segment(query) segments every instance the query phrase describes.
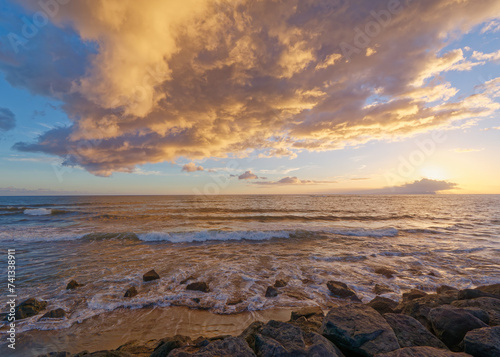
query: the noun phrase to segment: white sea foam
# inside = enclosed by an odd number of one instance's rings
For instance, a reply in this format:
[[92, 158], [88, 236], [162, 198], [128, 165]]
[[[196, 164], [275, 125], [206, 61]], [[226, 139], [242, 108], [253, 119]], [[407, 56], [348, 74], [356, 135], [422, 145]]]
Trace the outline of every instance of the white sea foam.
[[221, 241], [242, 240], [242, 239], [259, 241], [260, 240], [268, 240], [274, 238], [289, 238], [292, 232], [288, 231], [199, 231], [197, 232], [183, 232], [179, 233], [167, 232], [153, 232], [141, 234], [138, 235], [139, 239], [143, 241], [167, 241], [173, 243], [206, 242], [204, 241]]
[[25, 209], [24, 212], [25, 215], [39, 216], [44, 215], [49, 215], [53, 212], [52, 211], [51, 209], [42, 208], [38, 208], [36, 209]]

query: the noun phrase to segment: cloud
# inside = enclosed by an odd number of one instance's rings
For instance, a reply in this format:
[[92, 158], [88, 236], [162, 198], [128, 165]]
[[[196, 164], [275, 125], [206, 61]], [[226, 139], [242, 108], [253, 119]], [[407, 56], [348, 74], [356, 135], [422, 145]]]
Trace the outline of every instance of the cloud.
[[204, 171], [204, 168], [201, 166], [194, 164], [196, 163], [191, 162], [191, 163], [186, 164], [182, 167], [182, 171], [185, 172], [189, 172]]
[[500, 61], [500, 50], [497, 51], [492, 53], [488, 53], [486, 54], [481, 52], [475, 51], [473, 53], [472, 57], [477, 60], [482, 61], [492, 61], [490, 62]]
[[57, 190], [38, 188], [39, 189], [21, 188], [10, 186], [8, 187], [0, 187], [0, 195], [9, 196], [37, 196], [42, 195], [40, 196], [51, 195], [77, 195], [88, 194], [88, 192], [82, 191], [73, 191]]
[[[398, 12], [389, 13], [386, 0], [363, 0], [359, 2], [318, 0], [281, 2], [271, 0], [230, 2], [221, 0], [152, 0], [145, 3], [129, 0], [83, 0], [62, 6], [50, 25], [46, 26], [15, 56], [7, 42], [0, 45], [0, 69], [9, 83], [59, 100], [72, 124], [47, 131], [34, 141], [17, 143], [13, 148], [27, 152], [41, 152], [62, 157], [67, 165], [79, 165], [95, 175], [107, 176], [117, 171], [132, 172], [137, 165], [184, 159], [242, 157], [256, 151], [262, 157], [294, 156], [304, 151], [334, 150], [375, 140], [392, 140], [440, 128], [448, 128], [467, 120], [488, 117], [500, 109], [498, 90], [482, 87], [474, 95], [453, 101], [458, 90], [442, 78], [447, 71], [465, 71], [482, 64], [466, 57], [461, 49], [443, 50], [449, 44], [446, 35], [465, 33], [491, 19], [491, 14], [500, 13], [500, 3], [496, 0], [473, 1], [429, 0], [402, 2]], [[15, 17], [5, 20], [6, 30], [19, 31], [19, 21]], [[21, 0], [28, 12], [40, 11], [37, 1]], [[357, 50], [350, 54], [342, 49], [342, 42]], [[386, 98], [373, 103], [373, 97]], [[377, 25], [370, 32], [369, 23]]]
[[500, 20], [496, 19], [489, 22], [482, 28], [481, 32], [482, 34], [490, 32], [499, 32], [500, 30]]
[[0, 131], [7, 131], [12, 129], [15, 127], [16, 121], [15, 115], [12, 111], [7, 108], [4, 108], [0, 107]]
[[475, 152], [479, 152], [484, 150], [484, 148], [457, 148], [453, 150], [453, 151], [457, 153], [466, 153]]
[[451, 190], [458, 189], [458, 184], [442, 180], [433, 180], [425, 178], [419, 180], [399, 186], [388, 187], [376, 190], [365, 191], [360, 193], [375, 194], [437, 194], [435, 193]]
[[363, 178], [352, 178], [349, 180], [356, 181], [370, 180], [370, 178], [366, 178], [362, 177]]
[[296, 177], [285, 177], [277, 181], [261, 182], [254, 182], [254, 184], [263, 185], [299, 185], [316, 184], [320, 184], [337, 183], [334, 181], [328, 181], [306, 180], [302, 180]]
[[258, 176], [254, 174], [250, 171], [246, 171], [246, 172], [238, 176], [238, 179], [241, 180], [247, 180], [258, 179]]

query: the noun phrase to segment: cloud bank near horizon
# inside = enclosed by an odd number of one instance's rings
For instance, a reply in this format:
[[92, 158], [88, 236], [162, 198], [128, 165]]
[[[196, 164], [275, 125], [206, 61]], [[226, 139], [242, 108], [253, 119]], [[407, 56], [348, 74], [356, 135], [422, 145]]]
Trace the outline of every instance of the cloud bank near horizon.
[[[0, 69], [12, 85], [27, 88], [34, 93], [59, 99], [72, 124], [47, 131], [32, 142], [18, 142], [13, 148], [25, 152], [40, 152], [63, 157], [66, 165], [79, 165], [95, 175], [107, 176], [117, 171], [133, 172], [136, 165], [186, 158], [190, 160], [250, 155], [253, 151], [262, 157], [283, 156], [295, 157], [299, 152], [333, 150], [374, 140], [391, 140], [453, 125], [457, 122], [486, 117], [499, 110], [500, 78], [493, 79], [478, 87], [477, 93], [455, 102], [456, 89], [441, 76], [450, 71], [465, 71], [498, 58], [497, 54], [472, 53], [469, 58], [461, 48], [441, 52], [457, 36], [483, 24], [483, 31], [496, 31], [494, 14], [500, 13], [500, 4], [497, 0], [465, 1], [439, 0], [403, 1], [364, 0], [359, 2], [311, 0], [282, 3], [270, 0], [255, 1], [189, 0], [183, 2], [152, 0], [142, 4], [131, 0], [86, 0], [61, 5], [47, 26], [15, 53], [4, 38], [0, 47]], [[31, 12], [40, 10], [36, 3], [24, 0], [22, 4]], [[14, 29], [20, 26], [14, 19], [4, 19]]]

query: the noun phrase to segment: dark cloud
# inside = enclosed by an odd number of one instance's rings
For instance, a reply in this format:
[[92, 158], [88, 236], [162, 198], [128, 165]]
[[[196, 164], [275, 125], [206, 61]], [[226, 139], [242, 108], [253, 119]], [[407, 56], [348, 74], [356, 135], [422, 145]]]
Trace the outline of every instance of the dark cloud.
[[316, 184], [321, 184], [336, 183], [336, 181], [329, 181], [307, 180], [302, 180], [296, 177], [285, 177], [277, 181], [259, 182], [254, 182], [254, 184], [263, 185], [297, 185]]
[[361, 192], [359, 193], [382, 194], [435, 194], [439, 192], [447, 191], [451, 190], [458, 189], [458, 184], [446, 181], [437, 180], [433, 180], [424, 178], [424, 179], [419, 180], [399, 186], [388, 187], [381, 189], [370, 191]]
[[15, 115], [12, 111], [7, 108], [4, 108], [0, 107], [0, 131], [6, 131], [10, 130], [14, 128], [16, 124], [16, 120]]
[[[45, 26], [16, 56], [4, 42], [0, 51], [0, 69], [10, 83], [60, 100], [73, 125], [48, 131], [32, 143], [17, 143], [15, 149], [42, 152], [64, 157], [66, 163], [80, 165], [94, 174], [107, 176], [116, 171], [132, 172], [136, 165], [187, 158], [191, 160], [247, 154], [254, 151], [263, 157], [286, 155], [292, 157], [305, 150], [333, 150], [374, 140], [391, 140], [451, 125], [455, 122], [490, 116], [500, 108], [496, 100], [500, 91], [483, 87], [475, 94], [457, 101], [451, 100], [458, 91], [442, 78], [445, 72], [469, 70], [479, 64], [478, 59], [466, 58], [462, 49], [442, 50], [450, 43], [443, 36], [464, 33], [500, 13], [500, 2], [493, 0], [471, 1], [438, 0], [402, 1], [396, 12], [389, 9], [387, 0], [337, 1], [316, 0], [279, 2], [270, 0], [229, 2], [214, 0], [186, 0], [181, 7], [174, 1], [125, 2], [116, 0], [71, 2], [61, 8], [52, 25]], [[8, 19], [5, 28], [19, 31], [17, 19]], [[36, 3], [22, 0], [32, 12], [39, 10]], [[489, 84], [498, 88], [499, 81]]]

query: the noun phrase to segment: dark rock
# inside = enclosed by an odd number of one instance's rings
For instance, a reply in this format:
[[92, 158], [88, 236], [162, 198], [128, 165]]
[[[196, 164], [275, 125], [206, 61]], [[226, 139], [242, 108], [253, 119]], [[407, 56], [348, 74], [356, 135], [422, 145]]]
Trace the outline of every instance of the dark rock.
[[177, 335], [177, 336], [165, 338], [159, 341], [153, 352], [149, 357], [166, 357], [173, 350], [184, 346], [191, 343], [191, 339], [185, 336]]
[[367, 304], [367, 305], [371, 307], [381, 314], [389, 313], [393, 313], [395, 308], [398, 306], [398, 302], [395, 301], [384, 297], [378, 296], [377, 296]]
[[271, 286], [269, 286], [266, 291], [265, 296], [266, 297], [274, 297], [278, 296], [279, 293], [277, 289]]
[[81, 356], [90, 357], [135, 357], [131, 354], [126, 352], [118, 351], [105, 350], [103, 351], [99, 351], [91, 353], [80, 353], [72, 356], [75, 357], [83, 357]]
[[463, 289], [458, 292], [458, 299], [460, 300], [473, 299], [483, 297], [491, 297], [495, 298], [495, 295], [475, 289]]
[[192, 302], [193, 300], [194, 302], [199, 304], [201, 300], [200, 298], [192, 298]]
[[15, 308], [15, 316], [16, 320], [18, 320], [30, 317], [36, 315], [47, 306], [47, 302], [38, 300], [34, 298], [29, 298], [31, 299], [26, 300], [20, 304]]
[[334, 297], [346, 299], [347, 298], [351, 300], [359, 302], [361, 301], [357, 296], [355, 292], [355, 291], [350, 288], [344, 283], [337, 281], [330, 281], [326, 284], [328, 288]]
[[227, 305], [232, 306], [239, 304], [245, 301], [244, 300], [243, 298], [233, 298], [235, 299], [231, 299], [227, 301]]
[[400, 348], [396, 337], [391, 327], [381, 315], [371, 307], [360, 304], [349, 304], [347, 305], [335, 308], [329, 311], [323, 322], [321, 333], [347, 354], [353, 354], [363, 356], [373, 356], [379, 353], [389, 352]]
[[436, 289], [436, 292], [439, 294], [445, 293], [451, 291], [457, 291], [459, 290], [455, 288], [450, 286], [444, 285], [442, 285]]
[[245, 340], [248, 344], [252, 350], [255, 350], [255, 337], [257, 333], [261, 330], [264, 324], [260, 321], [256, 321], [251, 324], [241, 333], [239, 337]]
[[374, 273], [375, 272], [377, 274], [383, 275], [387, 278], [393, 278], [393, 276], [397, 274], [397, 272], [391, 269], [383, 267], [382, 267], [375, 269]]
[[126, 344], [122, 345], [115, 350], [117, 351], [127, 353], [134, 356], [139, 357], [149, 357], [153, 351], [157, 348], [160, 342], [157, 340], [151, 340], [143, 342], [137, 340], [133, 340], [126, 343]]
[[409, 292], [403, 293], [402, 298], [404, 302], [412, 301], [413, 300], [424, 297], [424, 296], [429, 295], [423, 291], [416, 289], [411, 289]]
[[314, 307], [306, 307], [299, 310], [291, 313], [291, 318], [289, 322], [307, 332], [311, 332], [318, 333], [321, 328], [324, 316], [323, 310], [320, 307], [316, 306]]
[[404, 314], [395, 314], [389, 313], [382, 316], [384, 317], [395, 333], [401, 347], [427, 346], [446, 349], [446, 346], [435, 336], [428, 331], [422, 324], [412, 317]]
[[136, 296], [138, 293], [137, 289], [134, 287], [130, 287], [125, 293], [124, 297], [131, 297], [129, 298]]
[[451, 303], [454, 306], [462, 308], [468, 308], [475, 307], [480, 309], [488, 313], [489, 319], [489, 325], [494, 326], [500, 325], [500, 299], [493, 298], [489, 297], [482, 297], [477, 299], [465, 300], [458, 300]]
[[408, 347], [397, 350], [392, 352], [380, 354], [375, 357], [473, 357], [468, 354], [464, 353], [457, 353], [442, 349], [431, 347], [423, 346], [418, 347]]
[[255, 351], [259, 357], [288, 356], [326, 356], [339, 357], [344, 355], [331, 343], [327, 339], [320, 335], [315, 333], [306, 333], [296, 326], [287, 323], [270, 320], [256, 335], [255, 340]]
[[391, 288], [390, 289], [387, 285], [381, 284], [376, 284], [373, 290], [374, 293], [378, 295], [385, 294], [385, 293], [389, 293], [393, 292]]
[[223, 357], [235, 356], [248, 357], [254, 357], [255, 353], [250, 348], [243, 338], [235, 337], [228, 337], [220, 340], [214, 340], [203, 346], [186, 346], [174, 349], [167, 355], [170, 357], [214, 357], [218, 356]]
[[442, 294], [429, 294], [421, 298], [415, 299], [408, 302], [402, 302], [395, 310], [395, 312], [401, 312], [405, 314], [413, 317], [416, 319], [431, 331], [432, 331], [432, 326], [428, 319], [428, 315], [431, 309], [438, 306], [445, 305], [449, 304], [457, 299], [456, 292], [447, 292]]
[[186, 290], [199, 291], [206, 293], [209, 292], [209, 285], [205, 282], [193, 282], [195, 283], [188, 284], [186, 288]]
[[69, 352], [52, 352], [45, 354], [41, 354], [36, 357], [70, 357], [74, 355]]
[[84, 284], [80, 284], [75, 281], [76, 280], [72, 280], [67, 284], [66, 289], [67, 290], [73, 290], [79, 287], [84, 286]]
[[469, 353], [475, 357], [496, 357], [500, 356], [500, 326], [495, 327], [491, 327], [476, 329], [468, 332], [464, 338], [465, 352]]
[[439, 338], [452, 350], [456, 350], [458, 346], [468, 331], [487, 326], [486, 324], [465, 310], [451, 306], [442, 306], [434, 308], [430, 311], [428, 316], [435, 334]]
[[61, 318], [65, 317], [66, 313], [62, 308], [57, 308], [59, 309], [52, 310], [46, 313], [42, 316], [42, 319], [47, 318]]
[[274, 283], [274, 287], [279, 288], [287, 286], [287, 282], [283, 280], [276, 280], [275, 285]]
[[476, 290], [479, 290], [485, 293], [491, 294], [493, 296], [499, 299], [500, 299], [500, 283], [497, 283], [497, 284], [481, 286], [477, 287]]
[[149, 271], [143, 275], [143, 281], [145, 281], [146, 282], [155, 280], [160, 279], [160, 276], [158, 275], [154, 269]]

